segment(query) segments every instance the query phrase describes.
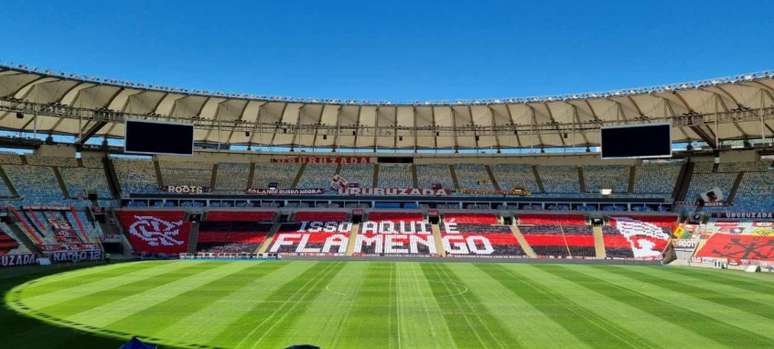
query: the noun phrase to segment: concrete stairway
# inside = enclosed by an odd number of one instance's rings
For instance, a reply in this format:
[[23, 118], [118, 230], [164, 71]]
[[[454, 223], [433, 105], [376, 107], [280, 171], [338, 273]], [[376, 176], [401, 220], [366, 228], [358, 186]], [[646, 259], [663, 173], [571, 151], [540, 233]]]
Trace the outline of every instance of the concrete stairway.
[[437, 224], [433, 224], [432, 223], [431, 228], [435, 242], [436, 250], [439, 256], [444, 257], [446, 256], [446, 252], [443, 245], [442, 237], [439, 225]]
[[360, 229], [360, 225], [358, 222], [357, 224], [353, 224], [349, 235], [349, 239], [346, 250], [346, 255], [351, 257], [353, 253], [356, 245], [357, 237], [358, 233]]
[[522, 249], [528, 257], [533, 258], [537, 258], [537, 255], [526, 240], [524, 236], [516, 225], [511, 225], [510, 228], [512, 233], [519, 243]]
[[601, 226], [593, 226], [593, 234], [596, 254], [596, 258], [602, 259], [606, 258], [606, 254], [604, 242], [603, 233]]

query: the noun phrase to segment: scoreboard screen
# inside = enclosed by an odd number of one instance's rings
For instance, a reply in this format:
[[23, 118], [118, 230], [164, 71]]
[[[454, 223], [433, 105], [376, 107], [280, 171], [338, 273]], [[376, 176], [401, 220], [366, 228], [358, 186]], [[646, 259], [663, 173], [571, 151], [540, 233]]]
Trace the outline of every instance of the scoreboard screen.
[[193, 155], [193, 125], [152, 121], [127, 120], [125, 124], [125, 152], [129, 153], [144, 154]]
[[650, 158], [671, 157], [672, 153], [671, 124], [646, 124], [646, 125], [606, 127], [601, 129], [601, 150], [603, 159], [624, 158]]

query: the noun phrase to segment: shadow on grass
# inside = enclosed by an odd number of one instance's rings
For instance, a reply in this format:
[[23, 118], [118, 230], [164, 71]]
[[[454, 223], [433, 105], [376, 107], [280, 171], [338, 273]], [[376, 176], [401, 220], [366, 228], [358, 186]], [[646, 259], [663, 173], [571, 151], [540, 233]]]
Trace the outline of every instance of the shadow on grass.
[[6, 293], [16, 286], [34, 279], [57, 273], [100, 265], [96, 263], [84, 263], [75, 265], [57, 265], [44, 267], [38, 266], [13, 267], [0, 269], [0, 294], [4, 304], [0, 308], [0, 345], [4, 348], [27, 348], [31, 349], [44, 348], [98, 348], [103, 349], [120, 347], [124, 341], [105, 337], [69, 328], [52, 325], [20, 314], [9, 308], [4, 302]]

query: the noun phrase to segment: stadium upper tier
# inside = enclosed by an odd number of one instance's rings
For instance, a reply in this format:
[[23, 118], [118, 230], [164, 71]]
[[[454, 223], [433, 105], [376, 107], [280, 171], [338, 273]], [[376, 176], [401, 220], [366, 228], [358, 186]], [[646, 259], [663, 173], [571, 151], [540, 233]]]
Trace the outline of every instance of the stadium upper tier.
[[[631, 160], [601, 160], [593, 155], [564, 156], [455, 158], [451, 157], [413, 157], [409, 163], [381, 163], [377, 157], [294, 157], [209, 153], [200, 153], [192, 158], [163, 156], [142, 158], [107, 155], [100, 152], [83, 152], [81, 158], [50, 155], [57, 152], [75, 155], [71, 146], [43, 146], [33, 155], [0, 154], [0, 201], [12, 205], [81, 205], [92, 194], [105, 205], [115, 206], [121, 198], [128, 206], [185, 207], [237, 207], [300, 205], [316, 205], [315, 200], [329, 204], [330, 198], [318, 200], [321, 196], [338, 198], [400, 195], [386, 190], [408, 190], [412, 188], [441, 190], [446, 202], [433, 207], [453, 208], [465, 201], [464, 208], [493, 208], [489, 204], [470, 199], [491, 198], [519, 198], [518, 209], [578, 210], [582, 211], [663, 210], [676, 206], [704, 206], [704, 210], [774, 211], [774, 172], [771, 160], [750, 151], [722, 153], [723, 161], [716, 164], [713, 157], [651, 161]], [[197, 192], [179, 192], [165, 193], [170, 187], [199, 188]], [[217, 202], [195, 202], [191, 193], [210, 198], [220, 197]], [[283, 199], [270, 199], [276, 195], [290, 195], [295, 203], [280, 203]], [[353, 188], [363, 190], [384, 189], [381, 195], [366, 191], [352, 192]], [[182, 195], [190, 199], [179, 201], [163, 200]], [[439, 198], [436, 192], [413, 197]], [[255, 202], [246, 202], [251, 198], [257, 198]]]
[[221, 144], [333, 149], [436, 149], [558, 147], [599, 145], [599, 127], [627, 123], [672, 122], [674, 141], [702, 140], [714, 147], [718, 141], [733, 139], [771, 139], [774, 135], [774, 79], [771, 73], [752, 74], [729, 78], [648, 88], [536, 98], [516, 98], [474, 101], [398, 103], [307, 99], [291, 99], [212, 93], [169, 88], [33, 70], [23, 67], [0, 66], [0, 129], [72, 135], [80, 144], [93, 136], [124, 137], [124, 119], [137, 118], [179, 121], [196, 125], [195, 141]]

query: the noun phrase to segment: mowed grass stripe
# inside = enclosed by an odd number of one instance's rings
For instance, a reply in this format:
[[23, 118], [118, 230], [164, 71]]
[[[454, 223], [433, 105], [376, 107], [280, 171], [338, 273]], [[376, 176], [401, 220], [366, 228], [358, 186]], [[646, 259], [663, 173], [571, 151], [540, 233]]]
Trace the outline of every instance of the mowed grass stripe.
[[460, 348], [517, 348], [521, 346], [516, 338], [512, 337], [500, 322], [487, 311], [480, 300], [473, 294], [469, 292], [465, 283], [450, 271], [446, 265], [438, 263], [423, 263], [421, 267], [429, 283], [434, 297], [441, 308], [443, 317], [451, 333], [456, 346]]
[[345, 335], [344, 330], [345, 323], [350, 316], [353, 305], [353, 297], [358, 293], [368, 268], [368, 263], [352, 262], [345, 264], [341, 271], [333, 278], [323, 291], [318, 294], [317, 298], [309, 304], [304, 316], [299, 319], [286, 336], [288, 343], [312, 343], [323, 348], [340, 348], [339, 340]]
[[396, 289], [398, 313], [402, 319], [398, 329], [401, 336], [401, 347], [421, 349], [430, 348], [453, 348], [454, 344], [452, 336], [444, 321], [439, 321], [441, 317], [441, 310], [432, 295], [432, 291], [418, 263], [412, 262], [396, 263]]
[[63, 318], [117, 299], [129, 295], [146, 290], [149, 286], [162, 285], [195, 272], [201, 268], [210, 268], [215, 266], [202, 264], [171, 263], [173, 264], [162, 264], [157, 267], [128, 274], [107, 279], [102, 282], [90, 284], [80, 288], [65, 290], [35, 297], [24, 302], [29, 306], [35, 308], [42, 312], [51, 314]]
[[[223, 277], [217, 278], [197, 287], [193, 287], [179, 295], [112, 323], [107, 326], [112, 329], [145, 336], [152, 336], [162, 331], [211, 303], [227, 297], [240, 288], [250, 283], [257, 277], [263, 276], [268, 268], [277, 269], [285, 264], [277, 264], [258, 262], [239, 262], [248, 267], [242, 270], [238, 270], [231, 274], [223, 273]], [[270, 264], [266, 268], [264, 264]]]
[[661, 277], [640, 271], [641, 268], [623, 267], [605, 267], [606, 271], [670, 290], [677, 293], [681, 293], [723, 306], [730, 307], [751, 314], [757, 315], [770, 320], [774, 320], [774, 307], [766, 304], [725, 294], [706, 288], [690, 285], [682, 281], [675, 280]]
[[740, 275], [733, 275], [734, 271], [710, 270], [701, 270], [701, 268], [668, 267], [662, 269], [666, 272], [694, 279], [699, 279], [703, 281], [709, 281], [714, 283], [763, 294], [774, 295], [774, 283], [767, 282], [756, 278], [751, 278]]
[[47, 294], [56, 291], [61, 291], [76, 287], [81, 287], [91, 283], [103, 281], [107, 278], [124, 275], [129, 273], [147, 269], [159, 266], [158, 264], [138, 262], [127, 262], [118, 264], [92, 267], [64, 273], [55, 274], [38, 280], [34, 280], [26, 284], [24, 292], [24, 296], [30, 298], [40, 295]]
[[194, 268], [189, 275], [175, 275], [172, 280], [159, 285], [154, 285], [150, 287], [141, 288], [130, 293], [103, 303], [99, 306], [78, 313], [67, 318], [71, 321], [98, 327], [106, 327], [115, 322], [182, 294], [189, 290], [219, 279], [231, 274], [237, 273], [249, 267], [250, 263], [236, 262], [230, 263], [217, 263], [210, 266], [199, 265]]
[[[518, 267], [514, 264], [503, 265], [507, 268], [518, 269], [521, 274], [540, 284], [545, 288], [572, 300], [584, 308], [591, 310], [599, 316], [613, 323], [617, 326], [634, 333], [661, 348], [675, 348], [690, 345], [695, 347], [708, 348], [717, 347], [717, 343], [706, 338], [664, 321], [657, 317], [610, 298], [601, 295], [589, 289], [578, 286], [532, 265], [526, 265]], [[588, 270], [590, 265], [572, 265], [577, 270]], [[664, 333], [677, 333], [681, 336], [665, 336]], [[651, 326], [642, 324], [659, 324], [659, 326]], [[619, 282], [615, 280], [611, 282]]]
[[609, 347], [620, 348], [656, 348], [660, 347], [645, 338], [620, 326], [589, 309], [585, 308], [574, 301], [541, 285], [515, 269], [493, 264], [477, 264], [478, 269], [486, 273], [499, 282], [517, 296], [534, 305], [536, 309], [574, 335], [579, 340], [595, 348]]
[[449, 268], [456, 274], [459, 279], [464, 280], [471, 293], [481, 300], [483, 308], [500, 321], [513, 337], [525, 348], [591, 348], [580, 341], [568, 331], [536, 309], [534, 305], [517, 296], [492, 277], [477, 268], [475, 263], [449, 263]]
[[314, 266], [317, 262], [284, 262], [272, 261], [274, 262], [261, 264], [260, 274], [256, 275], [253, 281], [238, 289], [227, 297], [215, 301], [173, 324], [167, 328], [155, 334], [156, 337], [165, 338], [184, 338], [189, 341], [195, 341], [201, 343], [214, 343], [214, 339], [222, 334], [230, 331], [235, 320], [249, 313], [251, 309], [267, 299], [270, 295]]
[[329, 262], [329, 267], [322, 271], [319, 277], [307, 287], [303, 288], [296, 293], [297, 297], [290, 302], [285, 302], [275, 311], [247, 334], [237, 347], [261, 348], [266, 347], [285, 347], [293, 343], [288, 343], [287, 333], [295, 324], [300, 319], [306, 316], [306, 312], [335, 277], [344, 267], [346, 263], [340, 262]]
[[774, 347], [774, 340], [762, 336], [756, 333], [718, 321], [699, 312], [690, 310], [661, 300], [652, 296], [618, 285], [566, 266], [550, 265], [535, 266], [575, 284], [589, 289], [620, 302], [625, 303], [640, 310], [656, 316], [663, 320], [729, 347], [756, 348]]
[[[227, 328], [210, 342], [218, 346], [239, 348], [252, 347], [259, 344], [278, 326], [287, 326], [295, 319], [302, 315], [303, 304], [312, 301], [315, 293], [319, 293], [336, 273], [343, 267], [343, 263], [317, 263], [307, 270], [272, 293], [263, 301], [254, 305], [248, 312], [233, 320]], [[281, 329], [276, 331], [279, 338], [269, 337], [281, 342]], [[264, 343], [262, 347], [280, 347], [282, 346]]]
[[[719, 322], [728, 324], [760, 335], [774, 340], [774, 332], [770, 329], [774, 327], [774, 323], [770, 320], [742, 311], [738, 309], [707, 301], [689, 294], [674, 291], [656, 284], [646, 283], [639, 280], [610, 272], [604, 268], [593, 267], [586, 273], [620, 286], [634, 290], [642, 294], [649, 295], [671, 305], [698, 312], [707, 317]], [[647, 269], [655, 267], [630, 266], [634, 269]], [[697, 287], [705, 284], [697, 281]]]
[[356, 295], [352, 298], [353, 304], [350, 314], [343, 327], [344, 336], [339, 341], [341, 347], [354, 348], [397, 348], [394, 338], [398, 335], [395, 313], [397, 307], [394, 303], [394, 294], [395, 290], [393, 281], [396, 265], [391, 262], [369, 262], [364, 278]]

